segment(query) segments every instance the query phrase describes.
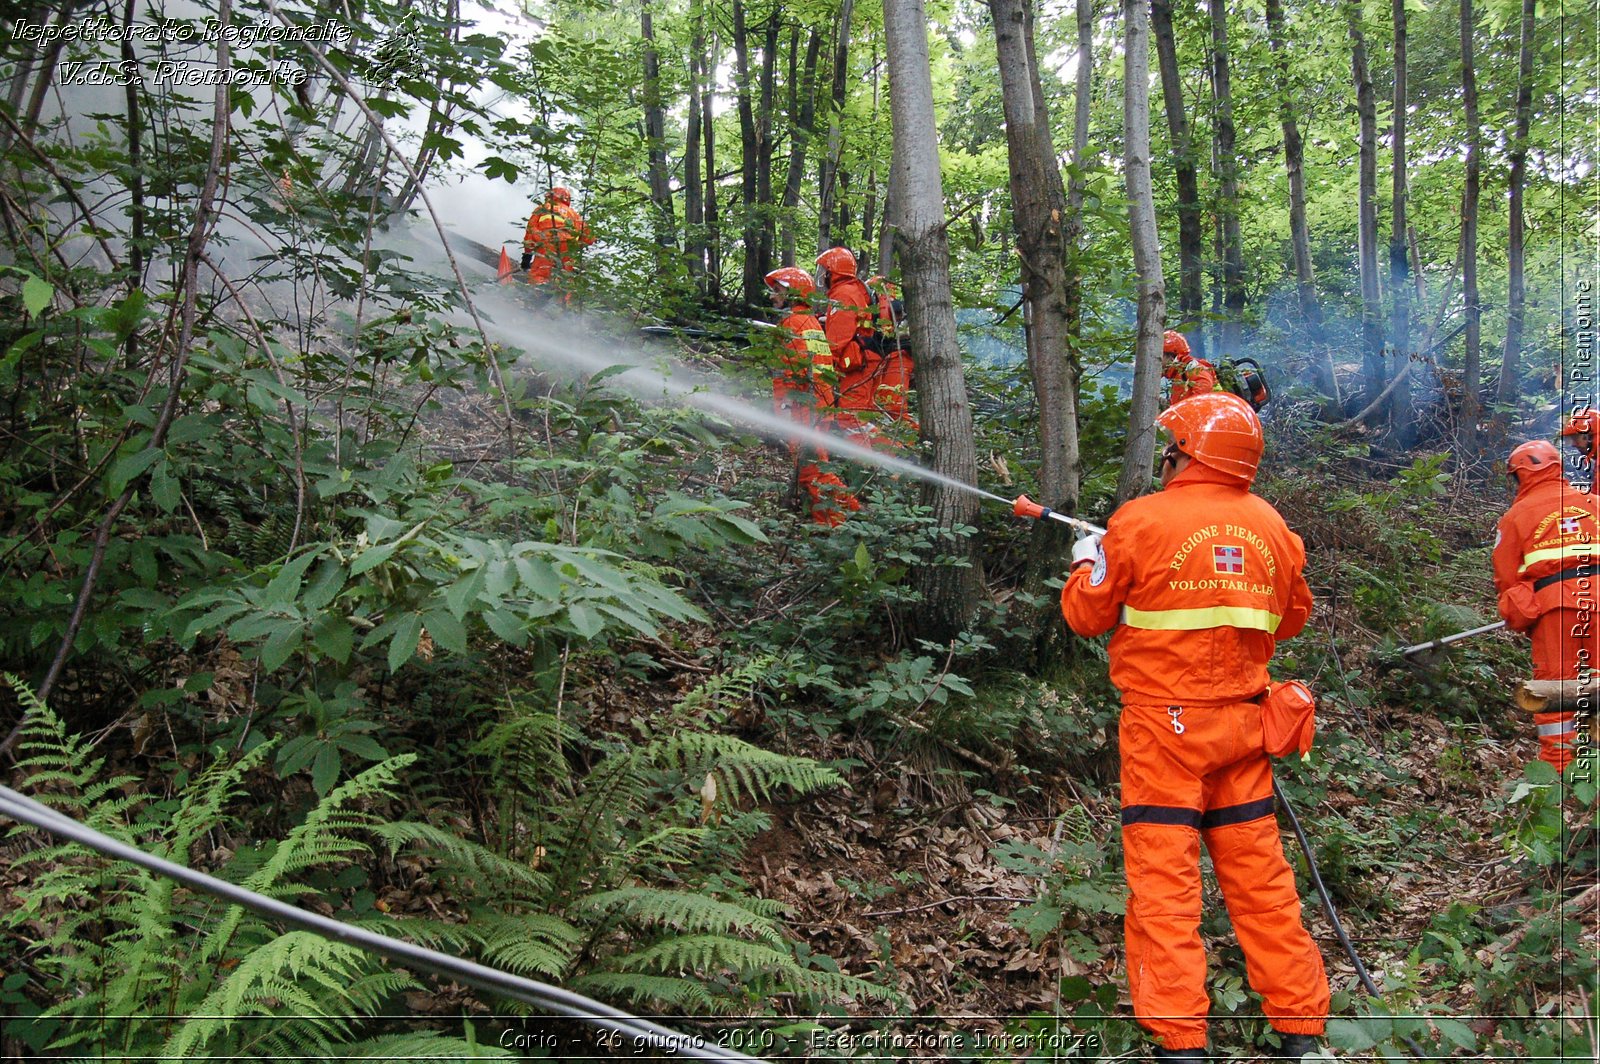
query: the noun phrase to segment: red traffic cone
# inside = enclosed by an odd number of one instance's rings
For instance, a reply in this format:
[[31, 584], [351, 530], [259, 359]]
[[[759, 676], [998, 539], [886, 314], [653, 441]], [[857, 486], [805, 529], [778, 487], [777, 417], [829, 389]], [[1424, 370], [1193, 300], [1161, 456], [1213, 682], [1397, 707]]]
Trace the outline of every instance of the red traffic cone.
[[498, 279], [500, 284], [507, 284], [512, 282], [515, 272], [513, 263], [504, 247], [502, 247], [498, 265]]

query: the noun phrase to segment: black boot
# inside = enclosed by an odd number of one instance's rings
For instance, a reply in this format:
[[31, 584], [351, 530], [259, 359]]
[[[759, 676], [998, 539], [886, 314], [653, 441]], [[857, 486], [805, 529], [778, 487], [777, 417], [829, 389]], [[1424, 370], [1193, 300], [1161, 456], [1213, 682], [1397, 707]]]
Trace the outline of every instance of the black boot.
[[1274, 1055], [1274, 1059], [1299, 1062], [1305, 1054], [1318, 1052], [1320, 1048], [1317, 1038], [1311, 1035], [1277, 1032], [1282, 1046]]
[[1210, 1059], [1205, 1048], [1171, 1049], [1156, 1047], [1153, 1052], [1154, 1059], [1175, 1062], [1175, 1064], [1206, 1064]]

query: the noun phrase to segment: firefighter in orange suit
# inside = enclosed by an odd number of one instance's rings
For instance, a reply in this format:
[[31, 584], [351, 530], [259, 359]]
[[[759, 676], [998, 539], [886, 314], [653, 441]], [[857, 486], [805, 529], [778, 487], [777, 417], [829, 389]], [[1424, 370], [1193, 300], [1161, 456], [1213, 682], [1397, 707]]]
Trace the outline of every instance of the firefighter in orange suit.
[[842, 426], [852, 430], [860, 427], [855, 412], [875, 409], [874, 395], [881, 356], [862, 344], [873, 335], [873, 299], [857, 275], [855, 256], [845, 247], [833, 247], [822, 253], [815, 262], [823, 269], [829, 306], [824, 328], [834, 359], [834, 368], [838, 375], [838, 405], [843, 413], [839, 419]]
[[[1507, 474], [1515, 483], [1515, 500], [1498, 522], [1492, 557], [1499, 612], [1511, 629], [1532, 634], [1533, 678], [1542, 680], [1573, 679], [1600, 665], [1600, 619], [1595, 616], [1600, 569], [1595, 563], [1600, 550], [1600, 499], [1571, 485], [1562, 475], [1560, 454], [1552, 444], [1541, 440], [1522, 444], [1509, 453]], [[1577, 733], [1576, 711], [1534, 714], [1540, 742], [1540, 758], [1560, 772], [1572, 761]]]
[[550, 189], [545, 200], [530, 216], [525, 231], [521, 268], [527, 271], [529, 283], [536, 286], [549, 284], [559, 270], [568, 274], [576, 269], [578, 251], [593, 243], [594, 239], [586, 222], [571, 205], [571, 193], [567, 188], [557, 186]]
[[[816, 287], [808, 272], [792, 265], [769, 272], [765, 278], [775, 307], [789, 311], [779, 327], [786, 338], [780, 373], [772, 380], [775, 411], [809, 427], [822, 425], [827, 417], [823, 412], [835, 404], [833, 354], [817, 318], [811, 313], [810, 302]], [[824, 449], [812, 448], [816, 461], [800, 462], [801, 447], [797, 441], [790, 441], [790, 451], [797, 464], [797, 481], [810, 497], [812, 521], [833, 528], [846, 521], [848, 512], [860, 510], [860, 503], [836, 474], [822, 472], [816, 463], [830, 460]]]
[[1167, 330], [1164, 334], [1163, 353], [1163, 376], [1171, 382], [1169, 404], [1175, 404], [1188, 397], [1212, 392], [1217, 386], [1217, 378], [1214, 366], [1209, 361], [1191, 356], [1189, 343], [1182, 334], [1174, 330]]
[[1265, 998], [1265, 1013], [1281, 1039], [1283, 1060], [1314, 1051], [1331, 1001], [1322, 958], [1303, 924], [1294, 877], [1284, 855], [1276, 822], [1270, 761], [1264, 750], [1261, 699], [1270, 682], [1267, 665], [1277, 643], [1302, 631], [1313, 602], [1303, 574], [1304, 545], [1269, 504], [1249, 491], [1264, 447], [1261, 424], [1247, 402], [1216, 391], [1177, 402], [1156, 419], [1172, 439], [1162, 456], [1161, 492], [1128, 502], [1111, 517], [1105, 536], [1078, 541], [1061, 603], [1071, 630], [1088, 637], [1116, 628], [1109, 647], [1111, 677], [1123, 701], [1119, 730], [1125, 871], [1129, 892], [1125, 925], [1128, 978], [1135, 1016], [1160, 1042], [1156, 1057], [1181, 1061], [1205, 1060], [1208, 1004], [1205, 955], [1199, 932], [1201, 909], [1200, 843], [1205, 842], [1245, 957], [1250, 985]]

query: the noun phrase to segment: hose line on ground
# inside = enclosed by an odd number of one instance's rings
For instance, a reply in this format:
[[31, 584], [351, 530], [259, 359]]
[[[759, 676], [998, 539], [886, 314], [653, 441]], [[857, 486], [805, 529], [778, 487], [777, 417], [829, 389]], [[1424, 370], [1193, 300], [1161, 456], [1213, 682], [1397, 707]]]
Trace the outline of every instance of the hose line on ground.
[[79, 844], [113, 858], [126, 861], [277, 921], [346, 943], [404, 965], [439, 974], [578, 1021], [629, 1039], [625, 1044], [636, 1056], [655, 1051], [692, 1059], [749, 1064], [758, 1064], [757, 1058], [707, 1044], [701, 1036], [680, 1033], [576, 993], [324, 917], [155, 856], [110, 837], [6, 787], [0, 786], [0, 814]]

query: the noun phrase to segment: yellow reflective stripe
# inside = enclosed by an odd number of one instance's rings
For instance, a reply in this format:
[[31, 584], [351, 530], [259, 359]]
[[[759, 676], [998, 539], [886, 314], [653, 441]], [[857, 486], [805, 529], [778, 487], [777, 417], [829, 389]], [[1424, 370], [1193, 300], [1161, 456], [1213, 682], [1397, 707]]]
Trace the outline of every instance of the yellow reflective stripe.
[[1533, 565], [1543, 561], [1554, 560], [1564, 561], [1569, 558], [1586, 557], [1600, 555], [1600, 544], [1584, 544], [1580, 543], [1566, 546], [1534, 551], [1524, 555], [1523, 561], [1518, 571], [1520, 575]]
[[1145, 611], [1126, 605], [1122, 609], [1121, 622], [1130, 627], [1151, 630], [1178, 631], [1199, 630], [1224, 626], [1275, 633], [1283, 618], [1264, 609], [1236, 606], [1220, 606], [1201, 608]]

